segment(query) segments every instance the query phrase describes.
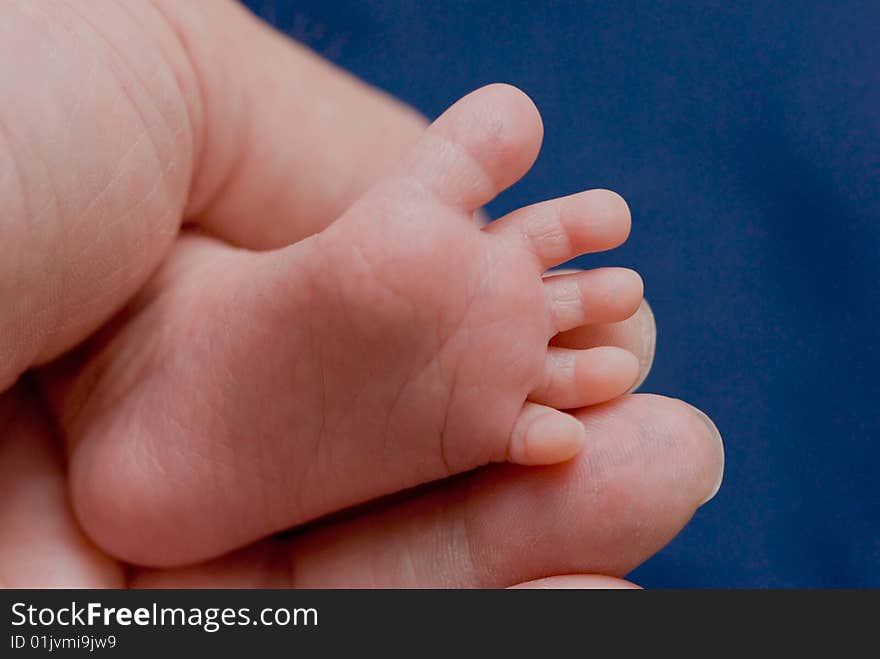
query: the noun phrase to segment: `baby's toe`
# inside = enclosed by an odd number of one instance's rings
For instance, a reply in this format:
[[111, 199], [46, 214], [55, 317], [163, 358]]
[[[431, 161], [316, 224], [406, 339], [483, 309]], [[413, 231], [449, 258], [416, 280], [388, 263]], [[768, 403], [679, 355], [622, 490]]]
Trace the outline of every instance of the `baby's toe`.
[[542, 383], [531, 392], [530, 400], [561, 409], [572, 409], [605, 402], [625, 393], [634, 385], [639, 376], [639, 360], [631, 353], [618, 347], [599, 347], [586, 350], [571, 350], [563, 348], [551, 347], [548, 351]]
[[530, 168], [537, 156], [543, 135], [543, 128], [539, 113], [527, 95], [510, 85], [494, 84], [480, 89], [464, 97], [445, 112], [430, 126], [403, 164], [402, 174], [415, 179], [443, 203], [469, 214], [490, 201], [499, 193], [517, 181]]
[[513, 245], [525, 249], [534, 255], [542, 271], [557, 266], [583, 254], [608, 250], [618, 246], [624, 242], [629, 234], [631, 223], [629, 208], [621, 196], [607, 190], [591, 190], [521, 208], [488, 225], [485, 231], [496, 235]]
[[580, 452], [586, 439], [586, 435], [583, 425], [572, 416], [554, 408], [526, 401], [515, 423], [508, 449], [508, 460], [521, 465], [549, 465], [569, 460]]
[[623, 268], [602, 268], [569, 274], [550, 276], [543, 279], [555, 332], [563, 332], [583, 325], [601, 323], [610, 323], [625, 320], [637, 311], [643, 296], [643, 284], [640, 276], [634, 271]]

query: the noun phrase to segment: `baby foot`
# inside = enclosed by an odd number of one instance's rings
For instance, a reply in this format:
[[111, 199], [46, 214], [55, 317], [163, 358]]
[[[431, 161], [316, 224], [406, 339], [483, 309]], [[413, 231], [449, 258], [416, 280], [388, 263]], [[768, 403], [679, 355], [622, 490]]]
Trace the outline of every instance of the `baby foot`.
[[611, 347], [576, 350], [547, 346], [555, 334], [584, 324], [620, 321], [637, 310], [642, 294], [641, 279], [629, 270], [608, 268], [543, 279], [545, 271], [580, 254], [612, 248], [625, 240], [629, 230], [629, 211], [620, 197], [605, 191], [586, 192], [520, 209], [482, 229], [469, 220], [475, 211], [525, 174], [537, 155], [542, 133], [540, 119], [530, 99], [510, 86], [492, 85], [463, 98], [433, 124], [397, 173], [378, 184], [324, 232], [284, 249], [264, 254], [236, 250], [204, 237], [187, 237], [117, 333], [110, 331], [65, 385], [52, 393], [70, 443], [73, 500], [83, 526], [101, 546], [134, 563], [167, 564], [198, 560], [354, 504], [497, 460], [543, 465], [572, 457], [586, 441], [582, 425], [562, 410], [598, 403], [625, 393], [638, 378], [639, 361], [628, 351]]

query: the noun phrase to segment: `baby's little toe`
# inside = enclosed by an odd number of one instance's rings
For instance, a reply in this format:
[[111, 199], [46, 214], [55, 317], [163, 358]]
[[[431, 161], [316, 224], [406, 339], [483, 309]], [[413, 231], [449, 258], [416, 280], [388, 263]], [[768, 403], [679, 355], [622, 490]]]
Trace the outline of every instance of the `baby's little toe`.
[[526, 401], [516, 421], [510, 440], [508, 451], [508, 460], [517, 464], [528, 465], [549, 465], [569, 460], [580, 452], [586, 440], [586, 435], [583, 425], [572, 416], [554, 408]]

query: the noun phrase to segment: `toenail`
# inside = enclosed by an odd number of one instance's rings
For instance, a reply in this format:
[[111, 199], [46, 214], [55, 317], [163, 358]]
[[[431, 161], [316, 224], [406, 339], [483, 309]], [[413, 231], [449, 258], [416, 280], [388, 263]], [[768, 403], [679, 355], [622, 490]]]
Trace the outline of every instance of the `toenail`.
[[685, 403], [696, 415], [709, 431], [710, 436], [713, 442], [717, 444], [720, 454], [719, 467], [719, 472], [714, 485], [707, 497], [704, 498], [700, 504], [702, 506], [714, 498], [718, 492], [722, 484], [724, 472], [724, 450], [723, 441], [720, 432], [715, 424], [706, 414], [689, 403]]

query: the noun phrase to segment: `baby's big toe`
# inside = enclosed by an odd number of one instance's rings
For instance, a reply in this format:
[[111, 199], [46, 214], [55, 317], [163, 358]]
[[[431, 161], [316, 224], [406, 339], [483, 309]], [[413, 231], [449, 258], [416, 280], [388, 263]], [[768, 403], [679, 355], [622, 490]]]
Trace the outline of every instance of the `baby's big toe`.
[[510, 85], [494, 84], [475, 91], [461, 99], [439, 117], [429, 128], [404, 163], [403, 173], [417, 180], [441, 201], [469, 215], [521, 178], [536, 159], [543, 136], [543, 128], [539, 113], [527, 95]]

